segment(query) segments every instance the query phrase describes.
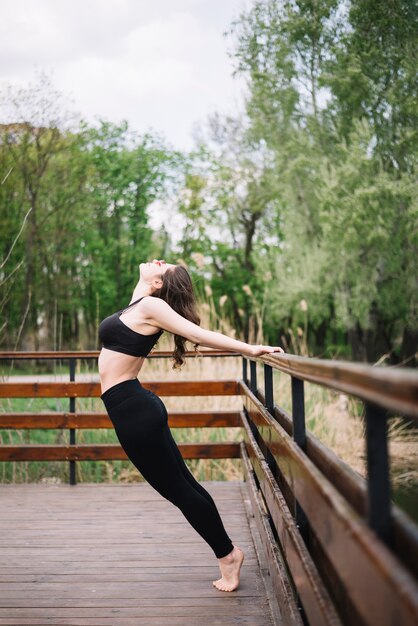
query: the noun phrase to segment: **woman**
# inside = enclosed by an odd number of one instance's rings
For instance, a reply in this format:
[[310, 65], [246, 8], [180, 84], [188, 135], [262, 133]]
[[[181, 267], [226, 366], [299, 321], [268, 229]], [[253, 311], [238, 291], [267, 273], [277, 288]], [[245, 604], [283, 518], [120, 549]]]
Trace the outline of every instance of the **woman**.
[[127, 455], [151, 486], [180, 509], [189, 522], [213, 550], [220, 566], [221, 578], [212, 583], [220, 591], [232, 591], [238, 588], [240, 570], [244, 557], [242, 550], [233, 545], [226, 532], [212, 497], [194, 478], [184, 462], [167, 424], [167, 411], [161, 399], [150, 391], [143, 388], [137, 378], [145, 358], [164, 330], [174, 334], [175, 341], [174, 358], [176, 367], [182, 365], [186, 340], [207, 347], [234, 351], [250, 356], [277, 351], [284, 352], [280, 347], [250, 345], [221, 334], [200, 328], [190, 276], [184, 266], [169, 264], [162, 260], [140, 264], [140, 276], [129, 305], [101, 322], [98, 332], [103, 346], [99, 358], [99, 370], [102, 388], [102, 398], [119, 440]]

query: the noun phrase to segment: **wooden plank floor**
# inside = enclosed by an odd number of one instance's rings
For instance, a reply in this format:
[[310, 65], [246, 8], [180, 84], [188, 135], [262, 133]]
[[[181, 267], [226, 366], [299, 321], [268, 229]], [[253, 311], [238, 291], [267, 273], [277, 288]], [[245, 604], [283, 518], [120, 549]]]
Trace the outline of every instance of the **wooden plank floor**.
[[124, 484], [80, 484], [76, 486], [35, 484], [21, 485], [1, 484], [0, 553], [0, 625], [143, 626], [181, 626], [230, 625], [273, 626], [247, 514], [245, 484], [238, 482], [213, 483], [203, 483], [215, 500], [230, 536], [246, 553], [239, 591], [227, 594], [217, 591], [210, 582], [218, 576], [218, 568], [212, 552], [208, 546], [186, 522], [179, 510], [144, 483]]

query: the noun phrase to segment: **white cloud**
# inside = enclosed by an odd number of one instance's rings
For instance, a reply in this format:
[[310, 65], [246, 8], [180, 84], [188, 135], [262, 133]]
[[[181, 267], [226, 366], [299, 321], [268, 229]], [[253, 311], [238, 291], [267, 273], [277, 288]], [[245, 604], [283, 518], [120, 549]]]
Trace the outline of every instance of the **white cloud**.
[[227, 55], [227, 43], [221, 35], [242, 8], [240, 0], [112, 0], [3, 0], [0, 28], [0, 80], [21, 84], [33, 79], [35, 69], [51, 72], [54, 84], [73, 99], [77, 110], [87, 119], [101, 117], [116, 122], [126, 118], [132, 127], [142, 132], [151, 128], [161, 132], [178, 148], [191, 148], [191, 129], [195, 121], [205, 119], [214, 109], [234, 111], [239, 100], [242, 82], [237, 85], [231, 76], [232, 67]]

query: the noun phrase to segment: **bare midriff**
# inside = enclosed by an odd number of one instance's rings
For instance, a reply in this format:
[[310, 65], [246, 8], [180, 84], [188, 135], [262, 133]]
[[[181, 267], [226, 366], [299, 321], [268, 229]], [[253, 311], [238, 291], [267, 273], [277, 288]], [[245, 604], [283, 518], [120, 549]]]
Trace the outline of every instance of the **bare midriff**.
[[103, 393], [112, 386], [124, 381], [137, 378], [138, 374], [141, 369], [145, 358], [132, 356], [104, 348], [102, 348], [98, 360], [99, 373], [101, 382], [101, 392]]

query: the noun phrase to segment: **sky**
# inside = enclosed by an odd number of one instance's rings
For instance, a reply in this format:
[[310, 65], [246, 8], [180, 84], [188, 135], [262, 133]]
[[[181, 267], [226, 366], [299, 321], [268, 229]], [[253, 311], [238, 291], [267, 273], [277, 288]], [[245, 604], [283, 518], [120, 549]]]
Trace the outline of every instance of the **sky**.
[[46, 72], [54, 86], [69, 99], [69, 108], [89, 121], [101, 118], [116, 123], [126, 118], [132, 128], [140, 132], [154, 131], [163, 135], [173, 147], [186, 150], [193, 148], [193, 127], [204, 122], [212, 112], [233, 113], [241, 107], [244, 85], [243, 78], [233, 78], [233, 61], [227, 56], [233, 41], [222, 34], [246, 6], [245, 0], [1, 0], [0, 41], [0, 84], [7, 83], [24, 87], [35, 81], [37, 73]]

